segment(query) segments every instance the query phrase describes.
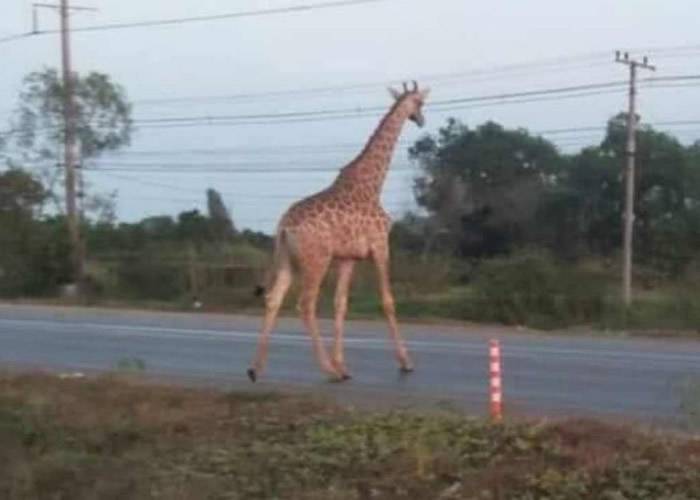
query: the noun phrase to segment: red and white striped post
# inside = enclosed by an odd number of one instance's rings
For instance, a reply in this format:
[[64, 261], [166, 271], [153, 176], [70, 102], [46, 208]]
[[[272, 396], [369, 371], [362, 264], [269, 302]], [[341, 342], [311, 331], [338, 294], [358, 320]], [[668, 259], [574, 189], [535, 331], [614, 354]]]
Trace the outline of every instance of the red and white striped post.
[[502, 417], [502, 388], [501, 365], [501, 358], [500, 341], [491, 339], [489, 353], [490, 365], [490, 416], [495, 421], [501, 421]]

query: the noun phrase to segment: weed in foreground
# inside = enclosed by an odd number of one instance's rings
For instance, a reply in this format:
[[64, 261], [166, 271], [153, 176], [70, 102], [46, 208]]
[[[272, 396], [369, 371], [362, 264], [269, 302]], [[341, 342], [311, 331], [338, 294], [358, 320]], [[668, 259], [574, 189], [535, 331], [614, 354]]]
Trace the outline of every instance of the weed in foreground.
[[12, 499], [39, 498], [154, 498], [337, 499], [341, 500], [438, 498], [445, 499], [611, 499], [626, 498], [683, 499], [700, 498], [700, 442], [647, 434], [632, 429], [589, 420], [493, 424], [453, 413], [381, 412], [351, 411], [308, 397], [176, 388], [110, 378], [61, 380], [53, 376], [0, 376], [0, 477], [0, 497]]

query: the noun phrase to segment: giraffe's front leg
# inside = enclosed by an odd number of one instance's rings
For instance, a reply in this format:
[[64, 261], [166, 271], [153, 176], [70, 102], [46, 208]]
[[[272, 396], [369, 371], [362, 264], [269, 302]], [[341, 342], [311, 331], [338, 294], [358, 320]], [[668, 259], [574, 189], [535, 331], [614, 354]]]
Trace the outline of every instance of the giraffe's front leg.
[[334, 305], [335, 307], [335, 320], [334, 327], [335, 331], [332, 360], [333, 365], [345, 381], [351, 378], [346, 368], [344, 357], [344, 345], [343, 341], [344, 333], [344, 323], [347, 312], [348, 304], [348, 299], [352, 275], [354, 267], [354, 262], [351, 258], [339, 261], [338, 268], [338, 274]]

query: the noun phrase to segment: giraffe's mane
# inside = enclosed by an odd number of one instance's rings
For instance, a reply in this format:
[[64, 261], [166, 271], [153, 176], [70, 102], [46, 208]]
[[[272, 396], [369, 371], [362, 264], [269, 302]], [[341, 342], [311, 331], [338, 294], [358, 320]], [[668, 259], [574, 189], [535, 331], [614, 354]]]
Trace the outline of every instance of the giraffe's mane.
[[402, 94], [394, 103], [382, 118], [359, 153], [347, 166], [350, 166], [363, 157], [376, 137], [384, 127], [386, 123], [396, 110], [411, 93], [412, 95], [412, 91], [407, 91]]

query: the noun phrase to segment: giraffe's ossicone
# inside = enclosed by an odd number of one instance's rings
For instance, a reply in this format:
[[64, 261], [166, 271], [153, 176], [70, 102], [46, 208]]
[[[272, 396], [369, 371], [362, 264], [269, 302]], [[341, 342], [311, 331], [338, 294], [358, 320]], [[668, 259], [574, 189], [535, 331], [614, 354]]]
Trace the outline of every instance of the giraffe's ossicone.
[[[321, 369], [335, 380], [345, 380], [350, 378], [345, 365], [343, 346], [344, 321], [347, 310], [348, 295], [354, 264], [357, 260], [371, 259], [376, 266], [382, 302], [398, 362], [403, 372], [413, 371], [413, 365], [399, 332], [389, 278], [389, 240], [390, 218], [381, 206], [380, 195], [393, 153], [404, 123], [409, 119], [421, 127], [424, 123], [422, 109], [429, 91], [418, 87], [415, 83], [410, 91], [404, 83], [404, 92], [389, 89], [395, 101], [357, 157], [341, 169], [335, 181], [324, 190], [295, 203], [285, 212], [278, 225], [275, 242], [274, 261], [265, 295], [266, 309], [255, 359], [247, 374], [254, 382], [265, 368], [269, 338], [284, 298], [291, 284], [295, 271], [299, 274], [302, 283], [299, 304], [301, 316], [311, 338], [315, 353]], [[335, 333], [332, 354], [328, 355], [321, 339], [316, 316], [316, 305], [320, 286], [329, 267], [334, 261], [338, 267], [338, 280], [335, 297]]]

